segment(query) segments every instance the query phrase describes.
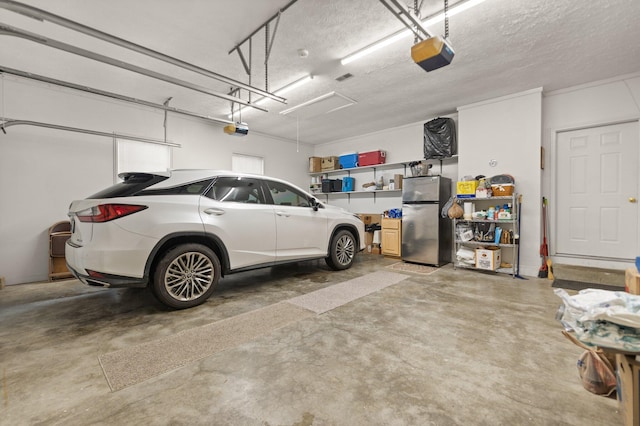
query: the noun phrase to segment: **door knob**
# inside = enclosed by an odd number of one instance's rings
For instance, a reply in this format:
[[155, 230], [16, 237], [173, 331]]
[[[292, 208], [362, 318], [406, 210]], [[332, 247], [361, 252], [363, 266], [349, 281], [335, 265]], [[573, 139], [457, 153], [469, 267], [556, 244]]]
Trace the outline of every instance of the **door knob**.
[[629, 197], [628, 201], [631, 203], [636, 203], [637, 201], [637, 199], [633, 197]]

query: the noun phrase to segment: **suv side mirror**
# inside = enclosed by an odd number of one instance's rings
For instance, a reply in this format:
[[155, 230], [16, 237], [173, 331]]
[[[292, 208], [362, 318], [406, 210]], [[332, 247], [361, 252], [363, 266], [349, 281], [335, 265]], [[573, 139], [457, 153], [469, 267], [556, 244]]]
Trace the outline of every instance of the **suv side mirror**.
[[310, 198], [309, 202], [314, 211], [318, 211], [320, 205], [319, 201], [315, 198]]

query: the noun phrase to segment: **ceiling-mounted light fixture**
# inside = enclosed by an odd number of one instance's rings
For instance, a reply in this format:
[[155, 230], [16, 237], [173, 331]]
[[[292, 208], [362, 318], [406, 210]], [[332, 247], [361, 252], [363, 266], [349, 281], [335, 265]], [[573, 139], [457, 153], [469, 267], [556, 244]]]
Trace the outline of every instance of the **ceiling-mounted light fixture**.
[[[291, 91], [311, 81], [315, 77], [312, 75], [307, 75], [293, 82], [286, 85], [279, 89], [274, 91], [274, 94], [282, 95]], [[270, 99], [266, 97], [261, 97], [253, 103], [257, 104], [261, 104]]]
[[357, 101], [351, 98], [333, 91], [315, 98], [280, 112], [281, 115], [286, 115], [295, 113], [295, 117], [306, 119], [325, 114], [331, 113], [353, 105], [357, 103]]
[[[292, 82], [273, 92], [273, 94], [282, 95], [291, 91], [313, 80], [314, 76], [309, 74], [297, 80]], [[260, 97], [251, 104], [259, 105], [269, 100], [269, 97]], [[245, 106], [241, 106], [238, 111], [245, 110], [250, 107]], [[228, 114], [228, 118], [232, 119], [232, 114]]]
[[[397, 32], [373, 43], [341, 59], [341, 64], [345, 65], [370, 54], [384, 47], [385, 47], [413, 34], [410, 30], [406, 29]], [[457, 3], [449, 9], [448, 14], [449, 17], [454, 16], [479, 4], [486, 0], [466, 0]], [[425, 27], [429, 27], [444, 20], [445, 16], [444, 11], [439, 13], [422, 21], [422, 25]]]

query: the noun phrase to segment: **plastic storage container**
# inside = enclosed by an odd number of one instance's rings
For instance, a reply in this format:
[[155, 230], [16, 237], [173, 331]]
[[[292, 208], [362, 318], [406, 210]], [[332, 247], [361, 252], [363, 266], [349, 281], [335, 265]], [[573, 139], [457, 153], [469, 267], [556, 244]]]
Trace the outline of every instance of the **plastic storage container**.
[[322, 193], [337, 192], [341, 192], [342, 190], [342, 180], [340, 179], [323, 179], [322, 182]]
[[344, 177], [342, 180], [342, 192], [349, 192], [354, 191], [355, 178], [351, 177]]
[[472, 181], [457, 181], [456, 188], [457, 196], [460, 198], [475, 198], [476, 194], [476, 190], [478, 186], [478, 180], [474, 180]]
[[358, 162], [359, 166], [368, 166], [380, 164], [384, 164], [386, 160], [386, 152], [381, 150], [376, 151], [368, 152], [358, 154]]
[[341, 168], [343, 169], [354, 168], [358, 167], [359, 163], [358, 161], [359, 157], [358, 153], [354, 153], [350, 154], [347, 154], [339, 156], [339, 163]]

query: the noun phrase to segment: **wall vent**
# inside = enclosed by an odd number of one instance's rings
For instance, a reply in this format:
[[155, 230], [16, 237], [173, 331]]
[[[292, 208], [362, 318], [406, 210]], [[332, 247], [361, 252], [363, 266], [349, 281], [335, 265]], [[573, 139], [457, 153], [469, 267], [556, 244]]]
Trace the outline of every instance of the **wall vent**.
[[336, 78], [335, 80], [339, 82], [341, 82], [345, 80], [353, 77], [353, 74], [349, 73], [347, 73], [343, 75]]

